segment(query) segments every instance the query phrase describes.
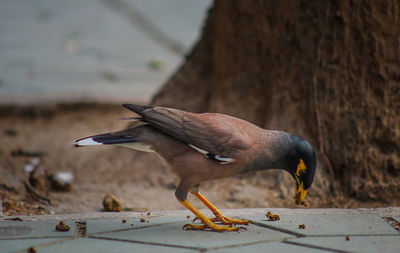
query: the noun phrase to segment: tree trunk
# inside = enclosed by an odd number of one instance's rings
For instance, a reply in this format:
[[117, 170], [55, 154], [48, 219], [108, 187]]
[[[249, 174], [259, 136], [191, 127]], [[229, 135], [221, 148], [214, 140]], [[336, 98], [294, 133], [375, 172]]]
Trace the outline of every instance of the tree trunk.
[[311, 142], [318, 152], [318, 173], [314, 187], [320, 198], [331, 195], [331, 188], [336, 188], [336, 194], [364, 201], [373, 201], [383, 204], [400, 204], [400, 90], [400, 2], [396, 0], [380, 1], [355, 0], [351, 1], [246, 1], [216, 0], [205, 24], [202, 37], [194, 48], [184, 64], [153, 99], [153, 104], [178, 108], [198, 112], [213, 111], [236, 116], [250, 121], [264, 128], [284, 130], [303, 137]]

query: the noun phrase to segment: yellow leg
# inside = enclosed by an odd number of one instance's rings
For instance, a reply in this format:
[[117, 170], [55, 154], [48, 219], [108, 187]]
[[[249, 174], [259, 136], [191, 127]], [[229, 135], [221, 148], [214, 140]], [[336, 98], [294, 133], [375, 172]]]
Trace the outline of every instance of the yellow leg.
[[214, 231], [222, 232], [223, 231], [236, 231], [240, 229], [240, 227], [232, 227], [225, 225], [217, 225], [210, 220], [201, 213], [187, 200], [183, 201], [179, 201], [180, 203], [193, 213], [196, 217], [202, 221], [203, 225], [187, 224], [183, 227], [184, 229], [189, 230], [197, 230], [209, 228]]
[[219, 221], [226, 225], [230, 225], [239, 224], [247, 225], [251, 222], [250, 221], [241, 219], [234, 219], [227, 217], [222, 214], [220, 210], [219, 210], [211, 203], [201, 194], [199, 192], [195, 193], [193, 192], [191, 193], [195, 196], [202, 202], [213, 212], [216, 217], [210, 220], [214, 222], [217, 221]]

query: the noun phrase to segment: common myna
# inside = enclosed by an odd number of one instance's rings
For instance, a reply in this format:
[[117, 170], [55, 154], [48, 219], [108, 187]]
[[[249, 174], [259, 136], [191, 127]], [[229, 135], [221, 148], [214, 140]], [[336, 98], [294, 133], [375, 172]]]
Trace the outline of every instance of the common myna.
[[[234, 231], [240, 229], [234, 224], [248, 224], [248, 220], [233, 219], [226, 217], [199, 192], [200, 183], [211, 180], [232, 177], [247, 172], [271, 169], [282, 169], [288, 171], [296, 181], [295, 200], [301, 203], [313, 181], [316, 168], [316, 156], [314, 150], [308, 142], [294, 135], [281, 131], [266, 130], [241, 119], [218, 113], [206, 113], [198, 114], [170, 108], [141, 106], [129, 104], [122, 105], [141, 117], [127, 118], [134, 121], [131, 128], [121, 131], [91, 136], [77, 140], [74, 144], [77, 147], [93, 145], [115, 145], [147, 152], [155, 152], [172, 168], [173, 172], [179, 176], [180, 182], [175, 193], [177, 200], [202, 221], [203, 225], [186, 224], [185, 229], [211, 229], [215, 231]], [[212, 219], [207, 218], [194, 207], [187, 199], [188, 192], [190, 192], [206, 205], [217, 216]], [[219, 221], [225, 225], [216, 225], [214, 221]]]

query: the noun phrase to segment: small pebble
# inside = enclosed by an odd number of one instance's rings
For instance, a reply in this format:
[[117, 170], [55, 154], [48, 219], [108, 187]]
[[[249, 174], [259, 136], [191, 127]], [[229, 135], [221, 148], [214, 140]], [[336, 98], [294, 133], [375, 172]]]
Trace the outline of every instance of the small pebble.
[[34, 247], [33, 246], [27, 249], [27, 253], [36, 253], [36, 251]]
[[300, 224], [298, 228], [301, 229], [305, 229], [306, 228], [305, 224]]
[[64, 221], [60, 221], [59, 224], [56, 225], [56, 231], [63, 232], [69, 231], [70, 229], [70, 228], [67, 224], [66, 225]]

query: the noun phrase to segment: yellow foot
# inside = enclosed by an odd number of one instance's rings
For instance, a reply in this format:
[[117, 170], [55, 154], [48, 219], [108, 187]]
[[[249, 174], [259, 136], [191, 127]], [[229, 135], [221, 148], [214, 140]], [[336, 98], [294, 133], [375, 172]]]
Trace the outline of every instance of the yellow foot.
[[217, 221], [219, 221], [226, 225], [233, 225], [238, 224], [247, 225], [252, 222], [247, 220], [241, 219], [234, 219], [221, 215], [216, 217], [210, 220], [214, 222]]
[[[252, 221], [241, 219], [234, 219], [221, 215], [211, 219], [209, 219], [213, 222], [220, 222], [224, 224], [225, 225], [237, 225], [235, 224], [247, 225], [253, 222], [250, 222]], [[198, 219], [197, 217], [192, 221], [194, 222]]]
[[213, 223], [211, 223], [207, 225], [201, 224], [187, 224], [183, 226], [183, 229], [188, 230], [203, 230], [210, 229], [217, 232], [230, 231], [238, 231], [241, 229], [247, 230], [246, 229], [245, 227], [233, 227], [225, 225], [217, 225]]

